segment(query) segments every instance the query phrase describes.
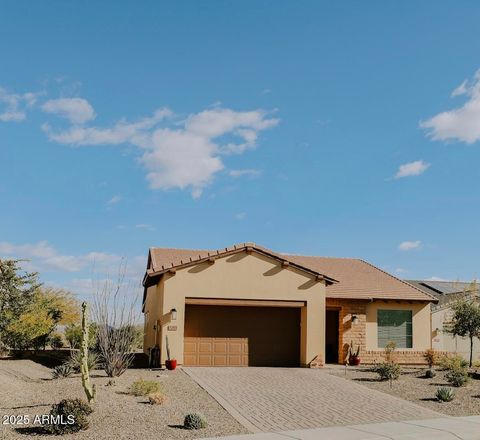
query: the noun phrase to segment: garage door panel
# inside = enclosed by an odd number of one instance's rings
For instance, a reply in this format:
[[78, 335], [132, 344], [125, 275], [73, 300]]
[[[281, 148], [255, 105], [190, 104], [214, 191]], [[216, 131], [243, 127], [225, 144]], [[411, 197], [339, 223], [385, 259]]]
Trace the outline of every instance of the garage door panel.
[[212, 365], [221, 366], [299, 366], [300, 356], [300, 309], [283, 307], [244, 307], [209, 305], [195, 305], [187, 304], [185, 315], [185, 343], [184, 364], [191, 366], [208, 366]]

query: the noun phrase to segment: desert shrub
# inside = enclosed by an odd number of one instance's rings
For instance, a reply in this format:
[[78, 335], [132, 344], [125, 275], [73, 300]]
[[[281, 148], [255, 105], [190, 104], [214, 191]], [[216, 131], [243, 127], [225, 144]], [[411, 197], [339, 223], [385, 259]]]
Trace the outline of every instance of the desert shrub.
[[129, 392], [135, 396], [146, 396], [155, 393], [162, 392], [162, 387], [160, 383], [155, 381], [146, 381], [142, 379], [139, 379], [132, 384], [129, 390]]
[[[76, 373], [80, 372], [81, 364], [81, 353], [78, 349], [74, 351], [71, 351], [70, 358], [67, 362], [73, 369]], [[100, 363], [99, 356], [94, 352], [88, 351], [87, 361], [88, 369], [93, 370], [98, 368]]]
[[439, 365], [442, 369], [447, 370], [462, 368], [466, 368], [468, 367], [468, 363], [462, 356], [458, 355], [445, 355], [441, 356], [438, 362]]
[[429, 370], [426, 370], [425, 375], [426, 378], [433, 378], [437, 375], [436, 374], [435, 370], [431, 369], [427, 369]]
[[465, 368], [460, 368], [455, 368], [449, 369], [445, 375], [446, 380], [452, 385], [456, 387], [460, 387], [466, 385], [466, 382], [467, 384], [469, 378], [468, 374], [468, 370]]
[[50, 411], [50, 416], [61, 418], [66, 422], [65, 424], [59, 423], [54, 423], [48, 424], [43, 427], [46, 432], [52, 434], [57, 434], [62, 435], [77, 432], [81, 430], [86, 430], [89, 426], [89, 424], [87, 416], [94, 412], [88, 403], [80, 399], [66, 399], [58, 403], [53, 405]]
[[449, 402], [453, 400], [455, 396], [455, 392], [450, 388], [446, 387], [439, 387], [437, 390], [435, 395], [438, 401], [443, 402]]
[[204, 416], [198, 413], [192, 413], [186, 415], [184, 421], [184, 427], [185, 429], [194, 430], [205, 428], [206, 428], [208, 424], [207, 421]]
[[396, 380], [400, 377], [401, 371], [401, 366], [393, 362], [383, 362], [375, 365], [374, 370], [379, 376], [380, 380]]
[[395, 360], [394, 357], [395, 357], [396, 343], [393, 341], [391, 341], [387, 343], [384, 349], [386, 362], [391, 363]]
[[52, 378], [55, 379], [70, 377], [74, 372], [74, 370], [72, 366], [68, 363], [64, 363], [53, 368], [52, 371]]
[[472, 367], [476, 369], [479, 369], [480, 367], [480, 360], [476, 360], [478, 361], [473, 362]]
[[64, 347], [64, 343], [63, 338], [61, 334], [55, 332], [50, 335], [48, 339], [48, 343], [52, 349], [59, 349]]
[[161, 405], [165, 403], [166, 401], [166, 397], [163, 393], [159, 392], [155, 392], [147, 395], [148, 401], [150, 404], [155, 405]]
[[433, 349], [427, 349], [424, 354], [424, 358], [426, 361], [430, 370], [433, 366], [437, 363], [438, 359], [438, 353]]

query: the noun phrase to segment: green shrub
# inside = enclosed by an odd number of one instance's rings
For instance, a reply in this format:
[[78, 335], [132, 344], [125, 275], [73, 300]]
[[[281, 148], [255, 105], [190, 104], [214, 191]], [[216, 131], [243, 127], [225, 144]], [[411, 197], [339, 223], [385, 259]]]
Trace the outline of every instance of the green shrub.
[[462, 368], [466, 368], [468, 367], [468, 363], [462, 356], [456, 355], [445, 355], [440, 358], [440, 359], [438, 363], [441, 368], [445, 370], [457, 369]]
[[162, 392], [162, 387], [160, 383], [155, 381], [146, 381], [142, 379], [139, 379], [132, 384], [129, 390], [129, 392], [135, 396], [146, 396], [153, 393]]
[[64, 347], [64, 343], [62, 335], [58, 333], [53, 333], [48, 337], [48, 342], [49, 346], [53, 349], [59, 349]]
[[401, 366], [393, 362], [383, 362], [378, 364], [374, 367], [374, 371], [379, 375], [380, 380], [396, 380], [400, 377], [401, 371]]
[[[70, 358], [67, 362], [73, 369], [77, 373], [79, 373], [81, 368], [81, 353], [78, 349], [74, 351], [71, 351]], [[94, 352], [88, 350], [87, 364], [89, 370], [93, 370], [98, 368], [100, 363], [99, 356]]]
[[70, 377], [74, 372], [74, 370], [70, 364], [68, 363], [64, 363], [53, 368], [52, 371], [52, 378], [55, 379]]
[[204, 416], [198, 413], [192, 413], [186, 415], [184, 421], [184, 427], [185, 429], [194, 430], [205, 428], [206, 428], [208, 424], [207, 421]]
[[429, 370], [426, 370], [425, 375], [426, 378], [433, 378], [437, 375], [436, 374], [435, 370], [431, 369], [427, 369]]
[[446, 380], [452, 385], [456, 387], [460, 387], [466, 385], [466, 382], [467, 384], [469, 378], [468, 374], [468, 370], [465, 368], [453, 368], [448, 370], [448, 371], [445, 375]]
[[455, 396], [455, 392], [450, 388], [446, 387], [439, 387], [437, 390], [435, 395], [438, 401], [443, 402], [449, 402], [453, 400]]
[[89, 426], [89, 424], [87, 416], [94, 412], [88, 403], [80, 399], [65, 399], [58, 404], [54, 404], [49, 414], [54, 417], [62, 418], [65, 424], [60, 423], [52, 423], [42, 426], [47, 433], [62, 435], [77, 432], [81, 430], [86, 430]]

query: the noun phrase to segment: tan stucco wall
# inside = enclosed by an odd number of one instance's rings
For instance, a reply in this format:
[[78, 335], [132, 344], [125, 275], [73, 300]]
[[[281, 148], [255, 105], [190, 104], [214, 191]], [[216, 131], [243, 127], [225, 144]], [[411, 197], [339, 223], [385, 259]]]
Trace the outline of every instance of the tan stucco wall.
[[[452, 309], [449, 307], [441, 307], [443, 308], [438, 308], [432, 312], [432, 348], [439, 351], [446, 351], [458, 354], [468, 360], [470, 355], [470, 341], [468, 337], [464, 337], [454, 336], [445, 331], [444, 325], [445, 321], [449, 321], [452, 316]], [[473, 359], [476, 360], [480, 358], [480, 342], [478, 338], [474, 338], [474, 342]]]
[[378, 344], [377, 325], [377, 312], [379, 309], [388, 310], [412, 310], [412, 339], [413, 347], [410, 349], [400, 349], [403, 351], [413, 350], [414, 351], [423, 351], [431, 347], [431, 326], [430, 303], [418, 302], [404, 302], [390, 301], [386, 302], [382, 301], [375, 301], [367, 304], [366, 309], [366, 350], [379, 350]]
[[[162, 345], [161, 350], [162, 364], [166, 359], [165, 336], [168, 333], [171, 356], [176, 358], [179, 364], [183, 363], [185, 301], [186, 297], [242, 299], [306, 301], [301, 313], [301, 365], [307, 365], [318, 356], [321, 363], [324, 359], [325, 311], [325, 285], [323, 281], [315, 281], [313, 276], [293, 268], [282, 268], [279, 262], [271, 258], [255, 253], [249, 254], [243, 252], [216, 259], [214, 264], [206, 263], [178, 270], [175, 275], [164, 275], [156, 287], [150, 288], [144, 310], [148, 313], [150, 323], [146, 329], [145, 350], [153, 346], [154, 334], [152, 322], [173, 309], [177, 309], [177, 320], [169, 323], [177, 327], [177, 331], [167, 331], [167, 325], [163, 326], [161, 337]], [[157, 300], [151, 300], [154, 295]]]
[[[430, 304], [423, 302], [391, 301], [386, 302], [379, 300], [373, 302], [356, 300], [327, 298], [326, 303], [327, 309], [339, 310], [339, 353], [338, 358], [340, 363], [344, 362], [347, 356], [349, 344], [353, 342], [355, 348], [359, 346], [362, 363], [373, 363], [382, 361], [384, 357], [384, 348], [378, 348], [377, 321], [377, 309], [393, 309], [412, 310], [413, 348], [409, 349], [400, 348], [396, 350], [396, 361], [405, 364], [424, 364], [424, 350], [430, 347]], [[352, 324], [352, 315], [357, 315], [357, 324]]]

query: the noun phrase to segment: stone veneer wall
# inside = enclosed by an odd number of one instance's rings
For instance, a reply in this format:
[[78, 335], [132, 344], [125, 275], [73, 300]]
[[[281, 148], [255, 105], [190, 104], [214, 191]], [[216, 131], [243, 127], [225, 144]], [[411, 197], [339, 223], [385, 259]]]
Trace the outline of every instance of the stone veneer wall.
[[[380, 362], [385, 359], [383, 350], [366, 350], [366, 309], [368, 301], [344, 299], [338, 299], [326, 298], [326, 309], [339, 310], [339, 344], [338, 363], [344, 364], [350, 343], [353, 342], [355, 348], [360, 345], [360, 356], [362, 364], [372, 364], [376, 362]], [[394, 360], [401, 364], [425, 365], [424, 351], [400, 350], [395, 350]], [[352, 315], [356, 315], [358, 319], [357, 324], [352, 324]]]

